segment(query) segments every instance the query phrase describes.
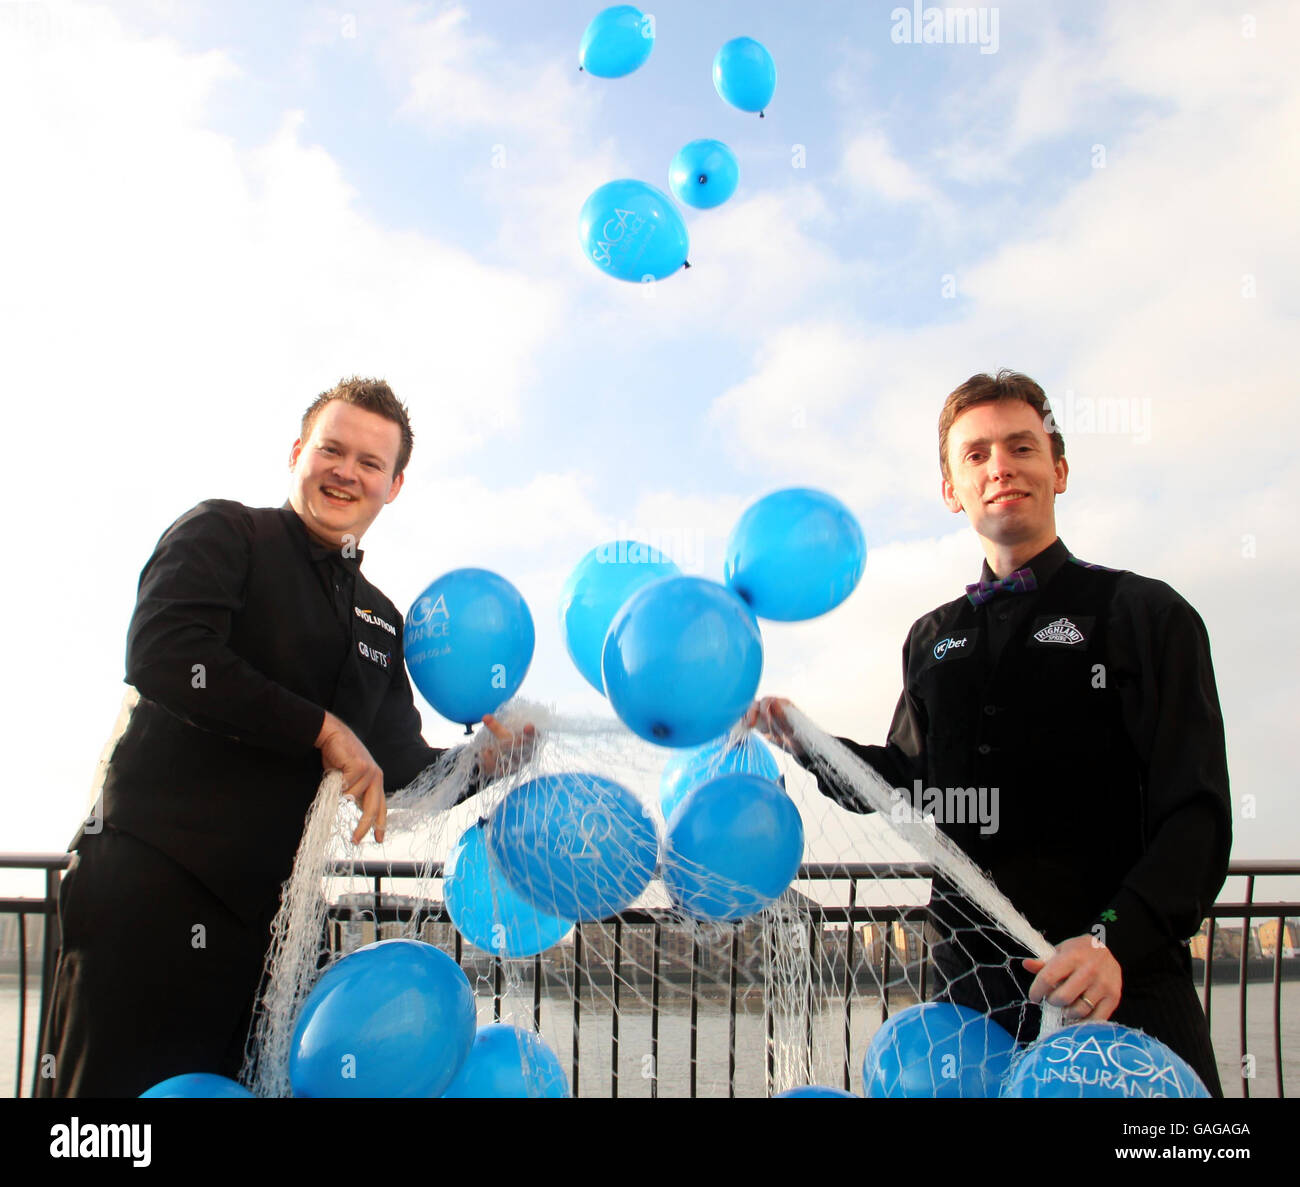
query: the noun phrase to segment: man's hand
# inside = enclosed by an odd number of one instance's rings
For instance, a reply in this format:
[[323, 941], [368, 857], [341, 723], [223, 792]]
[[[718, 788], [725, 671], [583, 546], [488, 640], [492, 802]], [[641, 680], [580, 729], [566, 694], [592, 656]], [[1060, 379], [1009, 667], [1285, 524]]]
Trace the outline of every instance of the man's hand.
[[1120, 1004], [1122, 985], [1121, 967], [1107, 948], [1089, 935], [1072, 938], [1060, 944], [1049, 960], [1030, 958], [1023, 960], [1023, 968], [1036, 975], [1029, 992], [1029, 1000], [1037, 1004], [1045, 998], [1050, 1004], [1069, 1008], [1071, 1018], [1105, 1022]]
[[488, 713], [482, 719], [482, 723], [493, 735], [494, 741], [487, 744], [479, 754], [479, 782], [485, 784], [489, 781], [506, 777], [524, 765], [531, 759], [536, 743], [536, 733], [534, 725], [528, 722], [519, 732], [513, 732]]
[[747, 729], [756, 729], [800, 762], [805, 756], [802, 748], [794, 736], [786, 716], [786, 709], [794, 707], [790, 700], [783, 698], [770, 697], [760, 699], [752, 704], [741, 721]]
[[333, 714], [326, 712], [325, 719], [315, 744], [321, 752], [323, 770], [340, 770], [344, 783], [343, 792], [357, 802], [362, 812], [361, 819], [352, 836], [353, 844], [359, 844], [373, 825], [375, 842], [383, 842], [385, 833], [386, 809], [382, 770], [350, 728]]

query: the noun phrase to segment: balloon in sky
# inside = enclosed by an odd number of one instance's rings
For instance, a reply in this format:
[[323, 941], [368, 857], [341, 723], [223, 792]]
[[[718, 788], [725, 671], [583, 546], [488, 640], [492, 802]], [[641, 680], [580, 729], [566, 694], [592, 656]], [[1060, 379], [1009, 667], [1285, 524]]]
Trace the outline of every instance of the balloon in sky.
[[1180, 1098], [1209, 1097], [1208, 1091], [1190, 1066], [1166, 1046], [1142, 1032], [1113, 1022], [1081, 1023], [1066, 1026], [1031, 1044], [1016, 1061], [1003, 1094], [1007, 1097], [1094, 1098]]
[[443, 1094], [443, 1098], [567, 1098], [570, 1094], [567, 1077], [555, 1052], [534, 1032], [511, 1025], [497, 1023], [479, 1028], [470, 1052], [453, 1082]]
[[[404, 640], [405, 658], [412, 680], [435, 710], [453, 722], [470, 725], [498, 708], [518, 690], [531, 662], [534, 646], [534, 624], [527, 605], [515, 586], [497, 574], [481, 569], [467, 568], [450, 571], [432, 582], [411, 606], [406, 619]], [[379, 662], [373, 647], [368, 659]]]
[[469, 1052], [475, 1033], [475, 1003], [469, 980], [451, 957], [429, 944], [414, 940], [396, 939], [370, 944], [344, 957], [325, 971], [304, 1004], [292, 1037], [289, 1073], [295, 1097], [437, 1097], [448, 1087]]
[[644, 891], [653, 876], [658, 856], [658, 831], [649, 812], [633, 794], [613, 780], [584, 772], [537, 777], [511, 790], [493, 810], [488, 820], [487, 838], [490, 856], [516, 892], [543, 912], [564, 919], [596, 921], [624, 910]]
[[162, 1098], [214, 1099], [221, 1098], [253, 1098], [253, 1093], [236, 1081], [214, 1073], [191, 1073], [172, 1077], [154, 1085], [141, 1094], [141, 1098], [157, 1099]]
[[771, 54], [761, 43], [747, 36], [729, 40], [718, 51], [713, 62], [713, 79], [716, 90], [726, 102], [743, 111], [762, 113], [771, 100], [776, 86], [776, 69]]
[[661, 577], [680, 574], [678, 567], [656, 550], [635, 541], [616, 541], [592, 549], [576, 566], [564, 586], [560, 600], [560, 624], [570, 657], [588, 682], [603, 694], [601, 659], [605, 638], [615, 614], [636, 590]]
[[735, 156], [725, 144], [717, 140], [702, 139], [689, 142], [677, 152], [670, 166], [669, 175], [670, 186], [678, 201], [695, 208], [706, 209], [716, 207], [731, 197], [737, 187], [739, 176], [739, 167]]
[[912, 1006], [892, 1015], [875, 1033], [863, 1061], [864, 1094], [870, 1098], [997, 1097], [1016, 1045], [1010, 1034], [986, 1016], [964, 1006], [943, 1002], [929, 1002]]
[[722, 585], [696, 577], [667, 577], [639, 589], [617, 613], [606, 638], [602, 661], [603, 681], [612, 707], [629, 729], [648, 741], [676, 748], [696, 746], [720, 736], [734, 724], [753, 700], [762, 670], [762, 644], [757, 622], [743, 601]]
[[780, 897], [797, 873], [803, 854], [804, 834], [799, 811], [783, 789], [771, 781], [747, 774], [724, 775], [692, 790], [669, 818], [662, 877], [675, 905], [694, 918], [729, 922], [752, 915]]
[[654, 45], [655, 31], [654, 18], [629, 5], [619, 5], [604, 9], [594, 17], [585, 30], [580, 46], [579, 57], [581, 68], [598, 77], [607, 78], [623, 77], [639, 68], [648, 58]]
[[781, 777], [778, 765], [769, 747], [756, 733], [748, 732], [738, 744], [732, 745], [730, 735], [725, 735], [701, 747], [675, 751], [665, 764], [660, 781], [660, 800], [665, 821], [669, 818], [682, 799], [694, 788], [723, 774], [750, 773], [776, 783]]
[[591, 194], [582, 207], [579, 223], [580, 240], [587, 255], [601, 270], [618, 279], [634, 282], [660, 280], [682, 268], [687, 262], [689, 239], [686, 227], [668, 195], [642, 181], [623, 179], [606, 183]]
[[539, 954], [562, 940], [573, 928], [573, 922], [542, 913], [532, 904], [519, 896], [492, 863], [487, 846], [484, 821], [479, 821], [469, 827], [461, 837], [444, 867], [444, 898], [452, 921], [465, 939], [480, 949], [501, 957], [519, 958]]
[[866, 549], [862, 531], [852, 513], [837, 499], [821, 491], [796, 487], [771, 493], [746, 509], [727, 542], [724, 573], [726, 582], [760, 617], [781, 621], [805, 620], [826, 613], [847, 598], [859, 582], [865, 565]]

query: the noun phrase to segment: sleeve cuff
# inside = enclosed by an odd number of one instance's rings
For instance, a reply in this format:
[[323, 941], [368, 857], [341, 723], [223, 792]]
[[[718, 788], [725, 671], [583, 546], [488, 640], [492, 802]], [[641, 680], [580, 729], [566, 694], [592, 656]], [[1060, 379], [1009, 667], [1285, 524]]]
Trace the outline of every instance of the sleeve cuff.
[[1126, 887], [1121, 888], [1104, 910], [1099, 913], [1090, 930], [1094, 934], [1103, 937], [1105, 945], [1125, 971], [1152, 953], [1170, 944], [1170, 937], [1139, 895]]

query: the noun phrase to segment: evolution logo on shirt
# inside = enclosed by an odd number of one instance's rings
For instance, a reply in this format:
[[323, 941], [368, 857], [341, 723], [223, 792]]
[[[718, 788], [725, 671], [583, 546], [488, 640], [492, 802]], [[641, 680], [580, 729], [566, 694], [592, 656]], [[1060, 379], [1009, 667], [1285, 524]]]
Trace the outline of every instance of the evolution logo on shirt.
[[373, 625], [380, 627], [391, 635], [396, 636], [396, 631], [395, 627], [377, 616], [372, 611], [353, 606], [356, 616]]

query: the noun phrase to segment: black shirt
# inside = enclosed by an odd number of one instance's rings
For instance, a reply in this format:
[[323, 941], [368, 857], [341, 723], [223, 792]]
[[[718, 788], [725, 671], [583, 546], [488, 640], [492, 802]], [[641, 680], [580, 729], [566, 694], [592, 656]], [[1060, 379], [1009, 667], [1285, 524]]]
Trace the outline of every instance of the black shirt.
[[[917, 779], [932, 784], [947, 772], [1037, 770], [1045, 786], [1068, 788], [1073, 821], [1052, 808], [1027, 824], [1027, 798], [1006, 808], [1015, 817], [996, 857], [1012, 872], [999, 883], [1031, 918], [1070, 919], [1082, 935], [1088, 922], [1074, 907], [1053, 912], [1078, 887], [1062, 883], [1086, 881], [1084, 870], [1118, 861], [1107, 893], [1088, 910], [1122, 968], [1131, 969], [1152, 953], [1195, 933], [1224, 880], [1231, 841], [1230, 808], [1224, 734], [1206, 631], [1198, 613], [1166, 583], [1078, 562], [1059, 539], [1029, 562], [1038, 588], [1025, 593], [1003, 593], [975, 608], [965, 595], [916, 621], [904, 647], [904, 685], [885, 746], [866, 746], [842, 739], [895, 787], [911, 789]], [[932, 752], [944, 729], [960, 733], [966, 744], [1007, 716], [1031, 717], [1047, 686], [995, 690], [997, 675], [1015, 662], [1067, 590], [1105, 607], [1101, 622], [1088, 628], [1101, 640], [1101, 652], [1089, 657], [1081, 673], [1100, 671], [1117, 728], [1100, 755], [1091, 753], [1086, 735], [1093, 725], [1074, 714], [1016, 735], [1016, 754], [969, 753], [964, 764], [944, 766]], [[958, 621], [967, 629], [970, 649], [962, 699], [935, 705], [933, 644]], [[1072, 855], [1079, 879], [1033, 878], [1031, 848], [1052, 856], [1064, 830], [1096, 838], [1097, 864]], [[1074, 784], [1074, 771], [1061, 769], [1059, 755], [1089, 755], [1092, 770], [1113, 776]], [[994, 864], [981, 849], [982, 837], [942, 826], [986, 868]], [[847, 807], [859, 810], [852, 796], [824, 782], [822, 790]], [[1084, 570], [1094, 570], [1090, 593], [1082, 594]], [[1047, 933], [1053, 943], [1071, 937]], [[1026, 853], [1005, 852], [1010, 843]], [[994, 577], [985, 562], [983, 579]]]
[[443, 752], [424, 743], [402, 652], [403, 621], [394, 604], [361, 574], [362, 553], [351, 554], [317, 543], [292, 507], [253, 509], [231, 501], [211, 500], [200, 504], [167, 529], [141, 574], [137, 602], [128, 633], [125, 677], [141, 696], [110, 760], [103, 791], [104, 823], [152, 844], [190, 871], [247, 920], [263, 915], [291, 868], [305, 818], [323, 773], [315, 745], [327, 708], [351, 728], [382, 768], [386, 791], [404, 786]]

